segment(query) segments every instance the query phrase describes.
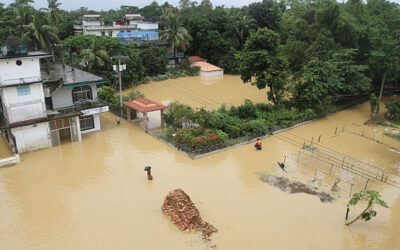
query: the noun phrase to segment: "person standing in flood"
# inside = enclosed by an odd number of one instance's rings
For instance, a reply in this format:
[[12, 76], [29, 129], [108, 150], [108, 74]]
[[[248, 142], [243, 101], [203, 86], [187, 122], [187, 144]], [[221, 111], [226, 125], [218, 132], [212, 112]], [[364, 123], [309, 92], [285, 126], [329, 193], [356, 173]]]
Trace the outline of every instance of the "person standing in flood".
[[117, 124], [120, 124], [120, 118], [117, 114], [116, 118]]
[[256, 147], [257, 150], [261, 150], [262, 148], [262, 144], [260, 139], [258, 137], [256, 144], [253, 146]]

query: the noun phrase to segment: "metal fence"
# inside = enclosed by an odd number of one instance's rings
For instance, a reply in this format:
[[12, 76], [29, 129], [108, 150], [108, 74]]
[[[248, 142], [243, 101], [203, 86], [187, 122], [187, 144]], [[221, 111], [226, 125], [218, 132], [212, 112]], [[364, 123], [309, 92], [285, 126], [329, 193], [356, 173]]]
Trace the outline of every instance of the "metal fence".
[[384, 183], [400, 188], [400, 176], [387, 170], [359, 160], [325, 148], [313, 146], [307, 146], [304, 150], [300, 150], [298, 156], [298, 161], [313, 165], [318, 164], [319, 168], [323, 168], [331, 173], [334, 171], [336, 176], [343, 178], [349, 178], [349, 182], [355, 180], [355, 182], [366, 181], [366, 187], [370, 181], [376, 181]]

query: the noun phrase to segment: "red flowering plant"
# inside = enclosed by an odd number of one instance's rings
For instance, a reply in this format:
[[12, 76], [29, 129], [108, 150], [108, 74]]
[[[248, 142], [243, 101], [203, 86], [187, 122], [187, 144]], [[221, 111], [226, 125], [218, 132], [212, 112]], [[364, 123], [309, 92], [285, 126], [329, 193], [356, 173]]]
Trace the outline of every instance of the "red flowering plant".
[[180, 129], [177, 133], [175, 137], [175, 141], [179, 144], [188, 146], [194, 148], [199, 148], [220, 143], [224, 141], [228, 138], [227, 134], [219, 130], [215, 130], [203, 128], [183, 128], [185, 129]]

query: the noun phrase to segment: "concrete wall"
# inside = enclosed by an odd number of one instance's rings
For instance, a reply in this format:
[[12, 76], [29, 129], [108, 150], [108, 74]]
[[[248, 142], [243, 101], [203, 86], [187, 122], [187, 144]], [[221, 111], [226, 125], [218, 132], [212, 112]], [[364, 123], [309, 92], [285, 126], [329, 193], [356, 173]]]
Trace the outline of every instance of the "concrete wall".
[[82, 26], [101, 26], [101, 22], [99, 20], [95, 21], [88, 21], [82, 20]]
[[152, 23], [136, 22], [131, 22], [131, 24], [137, 24], [137, 27], [140, 31], [140, 29], [145, 30], [158, 30], [158, 23]]
[[[72, 89], [74, 88], [70, 87], [72, 88], [62, 88], [58, 90], [52, 95], [53, 109], [56, 109], [66, 107], [73, 106]], [[97, 87], [96, 83], [91, 85], [87, 85], [92, 88], [92, 94], [93, 100], [98, 100], [97, 95]]]
[[215, 76], [221, 76], [225, 73], [224, 72], [223, 70], [218, 70], [220, 71], [212, 71], [208, 72], [204, 71], [199, 71], [199, 75], [202, 76], [206, 77]]
[[[0, 60], [0, 83], [4, 85], [16, 84], [26, 82], [32, 82], [41, 80], [40, 66], [38, 58], [20, 58], [14, 59]], [[19, 66], [15, 63], [19, 60], [23, 63]]]
[[45, 117], [46, 106], [44, 100], [44, 95], [42, 83], [37, 83], [35, 84], [28, 85], [30, 89], [30, 94], [28, 95], [18, 96], [17, 87], [12, 87], [4, 88], [2, 94], [3, 108], [9, 123], [14, 123], [19, 121], [30, 120], [38, 118]]
[[101, 130], [100, 115], [101, 114], [94, 114], [93, 117], [94, 121], [94, 125], [95, 125], [94, 129], [92, 129], [81, 131], [81, 135], [82, 134], [88, 133]]
[[15, 137], [18, 150], [19, 153], [22, 153], [37, 150], [43, 148], [51, 147], [51, 141], [49, 133], [49, 126], [47, 122], [21, 127], [11, 129], [11, 131]]

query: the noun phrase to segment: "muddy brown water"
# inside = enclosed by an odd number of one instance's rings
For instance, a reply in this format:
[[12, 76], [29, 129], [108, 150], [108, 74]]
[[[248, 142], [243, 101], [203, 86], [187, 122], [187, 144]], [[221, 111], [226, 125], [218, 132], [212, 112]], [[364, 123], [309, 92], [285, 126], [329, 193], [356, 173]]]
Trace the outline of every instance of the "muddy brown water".
[[[283, 172], [275, 162], [282, 161], [283, 154], [297, 154], [299, 147], [277, 135], [263, 139], [263, 151], [255, 150], [252, 143], [196, 160], [191, 160], [124, 120], [119, 125], [115, 125], [115, 117], [110, 113], [101, 114], [102, 131], [84, 135], [82, 142], [64, 144], [58, 147], [28, 153], [21, 156], [21, 163], [9, 168], [0, 169], [0, 248], [5, 249], [207, 249], [215, 245], [220, 249], [400, 249], [400, 190], [387, 185], [373, 184], [389, 205], [389, 209], [377, 208], [378, 215], [369, 222], [357, 222], [347, 228], [344, 223], [348, 195], [341, 185], [332, 203], [322, 203], [319, 197], [302, 193], [289, 194], [259, 180], [259, 174], [281, 175], [326, 190], [330, 188], [334, 180], [317, 175], [317, 182], [310, 182], [314, 172], [296, 166], [294, 162], [286, 162], [287, 173]], [[309, 124], [287, 131], [305, 139], [322, 135], [321, 144], [346, 154], [398, 173], [400, 168], [400, 154], [392, 150], [394, 146], [400, 148], [398, 141], [389, 141], [392, 147], [366, 139], [348, 131], [374, 128], [364, 126], [363, 122], [368, 118], [368, 104], [363, 104]], [[165, 195], [175, 188], [182, 188], [191, 198], [200, 212], [202, 218], [218, 228], [218, 233], [213, 234], [211, 242], [204, 241], [199, 234], [180, 232], [160, 210]], [[152, 166], [153, 181], [148, 181], [143, 168], [148, 165]], [[335, 127], [345, 125], [349, 130], [334, 136]], [[360, 209], [350, 211], [350, 219], [357, 215]], [[161, 96], [160, 89], [147, 90]], [[279, 135], [291, 136], [286, 132]], [[361, 124], [359, 128], [352, 123]]]

